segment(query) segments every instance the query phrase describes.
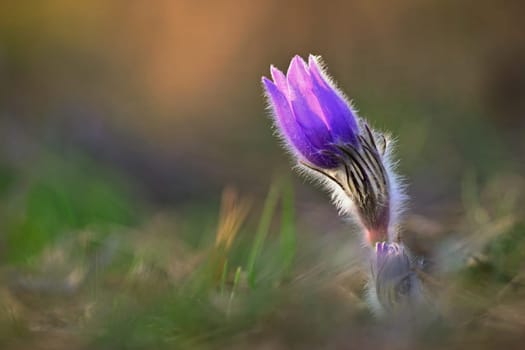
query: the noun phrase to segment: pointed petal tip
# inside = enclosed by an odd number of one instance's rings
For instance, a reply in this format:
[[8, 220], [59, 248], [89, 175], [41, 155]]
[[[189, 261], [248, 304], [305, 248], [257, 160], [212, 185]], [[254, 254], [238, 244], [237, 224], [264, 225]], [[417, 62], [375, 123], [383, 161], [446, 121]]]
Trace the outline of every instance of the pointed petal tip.
[[317, 63], [317, 60], [318, 56], [313, 54], [309, 54], [308, 58], [309, 64], [316, 63]]
[[291, 70], [300, 68], [301, 66], [305, 68], [306, 70], [307, 66], [306, 63], [302, 57], [300, 55], [296, 54], [292, 59], [288, 68], [287, 75], [288, 76]]
[[292, 63], [294, 61], [302, 61], [304, 62], [303, 58], [298, 54], [295, 54], [292, 59]]
[[289, 86], [295, 86], [296, 90], [300, 88], [300, 86], [304, 87], [306, 83], [306, 85], [311, 85], [311, 81], [309, 68], [305, 61], [297, 54], [292, 60], [288, 69], [286, 76]]
[[272, 78], [274, 82], [278, 87], [283, 93], [286, 89], [286, 78], [283, 72], [282, 72], [277, 68], [271, 64], [270, 69]]
[[265, 91], [268, 96], [275, 90], [279, 90], [278, 89], [274, 82], [270, 79], [265, 76], [264, 75], [261, 79], [261, 81], [263, 85]]
[[273, 84], [273, 81], [266, 77], [267, 76], [262, 76], [261, 78], [261, 82], [265, 85], [269, 84]]
[[312, 71], [316, 71], [316, 73], [320, 74], [324, 73], [324, 65], [322, 61], [321, 56], [313, 55], [311, 54], [309, 57], [309, 62], [308, 60], [309, 67]]

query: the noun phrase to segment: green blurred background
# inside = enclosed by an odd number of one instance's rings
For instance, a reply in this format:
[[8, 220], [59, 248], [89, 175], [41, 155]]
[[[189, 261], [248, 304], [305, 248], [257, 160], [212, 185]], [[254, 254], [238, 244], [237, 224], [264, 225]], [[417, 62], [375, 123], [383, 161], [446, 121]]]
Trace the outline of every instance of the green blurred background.
[[[347, 348], [350, 325], [374, 335], [378, 327], [362, 305], [362, 272], [349, 273], [359, 255], [357, 234], [336, 213], [325, 193], [291, 173], [289, 160], [273, 135], [260, 82], [272, 63], [284, 71], [293, 55], [321, 54], [336, 82], [375, 128], [391, 131], [398, 139], [399, 170], [406, 177], [411, 198], [404, 234], [417, 253], [436, 256], [448, 240], [476, 237], [468, 243], [483, 262], [469, 265], [466, 258], [455, 267], [452, 282], [483, 294], [483, 302], [466, 306], [473, 318], [496, 335], [483, 343], [488, 347], [524, 335], [525, 319], [519, 318], [503, 330], [492, 328], [493, 298], [524, 272], [524, 245], [525, 61], [525, 4], [521, 1], [311, 1], [81, 1], [52, 0], [35, 2], [5, 1], [0, 4], [0, 273], [1, 287], [0, 348], [54, 348], [265, 348]], [[220, 248], [221, 225], [228, 226], [235, 243]], [[361, 347], [385, 348], [391, 337], [384, 342], [352, 338]], [[470, 327], [472, 323], [454, 315], [450, 318]], [[510, 310], [525, 310], [511, 299]], [[238, 221], [231, 229], [228, 214]]]

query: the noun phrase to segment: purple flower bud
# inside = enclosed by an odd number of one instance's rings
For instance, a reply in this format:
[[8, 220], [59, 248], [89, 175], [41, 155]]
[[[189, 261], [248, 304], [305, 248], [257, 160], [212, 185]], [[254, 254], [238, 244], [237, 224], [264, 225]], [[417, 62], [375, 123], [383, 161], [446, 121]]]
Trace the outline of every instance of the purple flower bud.
[[397, 222], [404, 198], [401, 187], [390, 160], [391, 147], [387, 136], [370, 128], [365, 121], [358, 117], [341, 93], [328, 78], [321, 68], [318, 57], [310, 55], [307, 63], [299, 56], [295, 56], [291, 62], [286, 75], [272, 65], [271, 70], [272, 81], [264, 76], [262, 81], [272, 109], [276, 126], [288, 147], [299, 162], [299, 168], [323, 182], [332, 193], [332, 197], [342, 212], [350, 214], [363, 227], [366, 241], [373, 247], [376, 242], [391, 240], [396, 233]]
[[293, 58], [288, 69], [286, 76], [275, 67], [271, 66], [271, 73], [273, 81], [263, 76], [262, 80], [272, 109], [274, 113], [275, 122], [285, 141], [294, 154], [299, 160], [324, 169], [336, 168], [341, 161], [339, 156], [341, 152], [338, 147], [344, 147], [348, 145], [359, 146], [358, 136], [359, 132], [357, 117], [343, 96], [324, 74], [316, 57], [310, 55], [308, 65], [299, 55]]
[[357, 117], [351, 106], [322, 70], [318, 58], [309, 55], [308, 65], [299, 55], [293, 58], [285, 75], [275, 67], [271, 67], [272, 81], [264, 76], [262, 80], [272, 110], [276, 126], [286, 144], [298, 161], [301, 170], [322, 182], [330, 191], [334, 202], [342, 212], [350, 215], [363, 229], [364, 240], [370, 248], [370, 277], [368, 285], [370, 304], [380, 313], [398, 310], [413, 310], [412, 306], [420, 306], [424, 296], [421, 282], [417, 274], [417, 264], [403, 244], [397, 229], [405, 198], [402, 185], [394, 170], [392, 159], [392, 144], [388, 135], [371, 129], [365, 121]]

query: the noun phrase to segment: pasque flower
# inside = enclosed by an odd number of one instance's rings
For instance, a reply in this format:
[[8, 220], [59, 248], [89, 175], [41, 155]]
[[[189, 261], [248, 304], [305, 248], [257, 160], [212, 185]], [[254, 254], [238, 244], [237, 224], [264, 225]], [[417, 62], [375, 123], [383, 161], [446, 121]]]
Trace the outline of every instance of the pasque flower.
[[262, 81], [271, 107], [276, 128], [296, 161], [300, 169], [311, 175], [326, 185], [339, 209], [360, 225], [364, 233], [364, 239], [370, 251], [369, 301], [375, 310], [391, 311], [401, 307], [418, 303], [422, 294], [414, 263], [399, 234], [397, 227], [405, 196], [391, 159], [392, 143], [387, 135], [371, 129], [365, 121], [358, 116], [349, 103], [323, 70], [318, 57], [310, 55], [307, 64], [299, 55], [293, 58], [286, 74], [271, 66], [271, 79], [263, 77]]
[[403, 198], [397, 178], [392, 169], [389, 153], [390, 148], [387, 137], [370, 129], [366, 122], [359, 118], [345, 97], [334, 85], [323, 70], [318, 57], [310, 55], [307, 63], [299, 56], [295, 56], [291, 62], [286, 75], [272, 65], [271, 70], [272, 81], [264, 76], [262, 80], [272, 109], [277, 130], [302, 169], [315, 176], [328, 186], [336, 203], [342, 212], [349, 214], [365, 229], [365, 239], [372, 247], [375, 242], [387, 240], [395, 235], [397, 220]]

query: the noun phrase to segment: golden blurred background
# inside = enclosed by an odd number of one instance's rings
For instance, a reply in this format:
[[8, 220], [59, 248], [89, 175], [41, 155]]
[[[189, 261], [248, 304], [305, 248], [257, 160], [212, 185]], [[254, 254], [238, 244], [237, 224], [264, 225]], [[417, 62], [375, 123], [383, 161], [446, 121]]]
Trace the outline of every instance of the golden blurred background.
[[[72, 149], [88, 154], [102, 164], [132, 177], [145, 197], [164, 204], [205, 198], [211, 192], [217, 197], [224, 185], [233, 184], [255, 194], [263, 195], [273, 175], [286, 173], [290, 163], [273, 137], [260, 82], [261, 75], [268, 75], [270, 63], [284, 70], [293, 54], [322, 54], [331, 74], [362, 113], [376, 127], [392, 131], [398, 137], [402, 172], [408, 176], [416, 208], [458, 200], [459, 185], [467, 171], [482, 177], [521, 166], [525, 120], [525, 27], [523, 2], [457, 1], [335, 1], [324, 4], [314, 1], [215, 1], [77, 1], [53, 0], [33, 3], [3, 2], [0, 11], [0, 116], [3, 160], [26, 167], [33, 162], [41, 148], [65, 151]], [[299, 193], [311, 190], [303, 186]]]

